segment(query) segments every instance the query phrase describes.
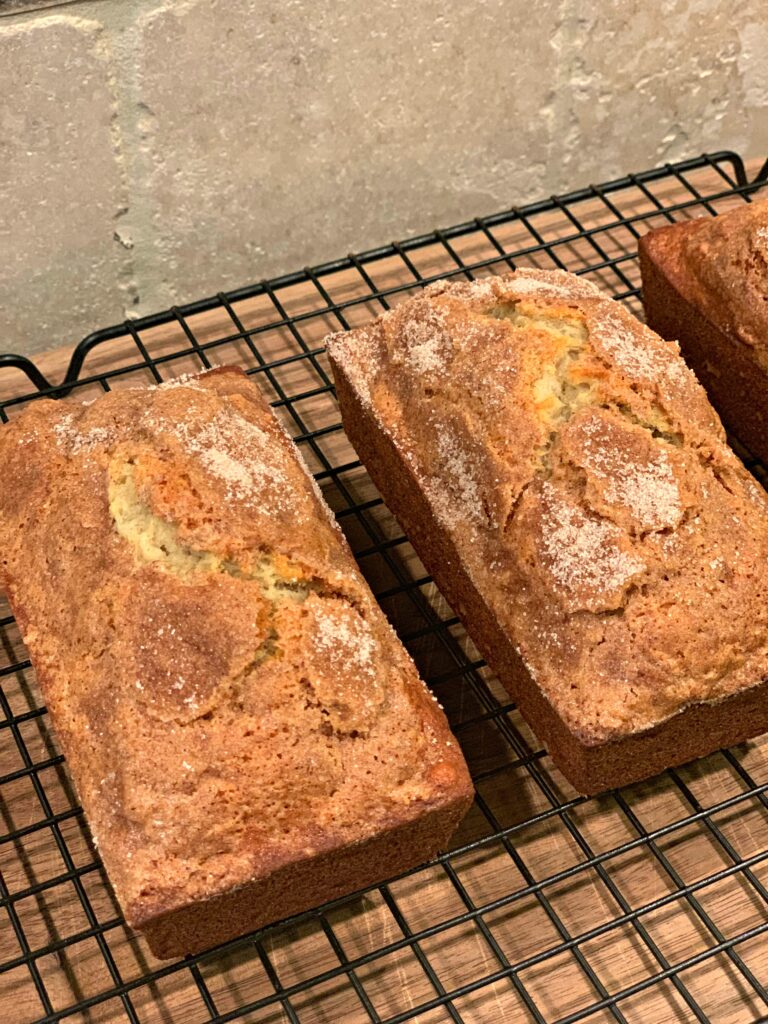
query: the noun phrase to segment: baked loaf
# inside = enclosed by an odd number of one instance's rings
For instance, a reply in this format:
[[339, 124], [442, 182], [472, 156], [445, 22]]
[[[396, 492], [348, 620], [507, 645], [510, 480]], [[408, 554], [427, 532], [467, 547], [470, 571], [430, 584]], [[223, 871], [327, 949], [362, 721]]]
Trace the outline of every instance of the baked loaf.
[[471, 788], [464, 762], [439, 709], [375, 602], [316, 486], [258, 390], [239, 370], [226, 369], [156, 387], [112, 393], [89, 405], [38, 400], [0, 432], [3, 487], [0, 493], [0, 563], [8, 593], [94, 837], [128, 924], [144, 932], [154, 953], [162, 958], [195, 952], [424, 862], [446, 843], [471, 802]]
[[591, 793], [636, 780], [768, 729], [768, 501], [726, 444], [718, 418], [679, 353], [588, 282], [564, 273], [531, 269], [470, 283], [437, 282], [368, 326], [327, 340], [346, 431], [429, 571], [561, 770], [579, 791]]
[[663, 337], [678, 339], [687, 362], [694, 369], [727, 426], [755, 455], [768, 463], [768, 201], [743, 206], [724, 215], [677, 223], [649, 232], [638, 242], [647, 323]]

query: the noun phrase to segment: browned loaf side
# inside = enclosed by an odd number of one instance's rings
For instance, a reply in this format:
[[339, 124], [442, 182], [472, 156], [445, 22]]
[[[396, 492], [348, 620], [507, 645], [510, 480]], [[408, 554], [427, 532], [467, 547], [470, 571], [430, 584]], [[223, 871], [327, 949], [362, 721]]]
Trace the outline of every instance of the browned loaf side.
[[729, 430], [764, 461], [768, 463], [768, 200], [747, 205], [720, 216], [681, 222], [649, 232], [638, 242], [647, 324], [664, 337], [678, 340], [685, 359], [695, 371]]
[[728, 447], [718, 418], [674, 345], [665, 342], [586, 281], [560, 272], [524, 271], [471, 283], [438, 282], [366, 327], [330, 338], [328, 345], [346, 430], [380, 490], [446, 597], [565, 775], [585, 794], [626, 783], [768, 730], [768, 576], [768, 501]]
[[165, 958], [201, 950], [421, 863], [445, 845], [472, 800], [466, 765], [438, 707], [375, 602], [311, 477], [255, 386], [238, 370], [221, 370], [155, 388], [113, 392], [91, 405], [39, 400], [1, 431], [0, 543], [2, 575], [93, 835], [128, 923], [145, 933], [155, 954]]

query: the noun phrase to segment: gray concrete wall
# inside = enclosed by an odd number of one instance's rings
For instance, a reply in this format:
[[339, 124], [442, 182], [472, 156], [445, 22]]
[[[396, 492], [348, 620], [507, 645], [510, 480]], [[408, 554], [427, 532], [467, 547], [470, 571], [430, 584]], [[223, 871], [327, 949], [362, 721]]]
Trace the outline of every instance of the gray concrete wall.
[[334, 0], [77, 0], [73, 3], [0, 1], [0, 350], [31, 352], [74, 342], [91, 329], [280, 272], [659, 162], [728, 146], [753, 156], [768, 151], [768, 30], [764, 0], [482, 0]]

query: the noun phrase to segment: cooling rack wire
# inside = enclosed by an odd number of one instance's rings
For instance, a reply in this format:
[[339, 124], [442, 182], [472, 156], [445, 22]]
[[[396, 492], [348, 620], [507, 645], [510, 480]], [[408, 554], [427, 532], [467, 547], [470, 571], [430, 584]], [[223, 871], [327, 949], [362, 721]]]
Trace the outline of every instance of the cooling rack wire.
[[[126, 929], [89, 838], [14, 621], [0, 603], [0, 767], [0, 1018], [3, 1022], [174, 1024], [237, 1021], [253, 1024], [357, 1024], [526, 1022], [660, 1024], [691, 1021], [738, 1024], [766, 1019], [768, 1004], [768, 741], [747, 743], [621, 791], [586, 800], [571, 790], [480, 658], [368, 479], [342, 431], [322, 342], [327, 333], [359, 325], [439, 276], [478, 277], [518, 266], [560, 267], [585, 275], [640, 315], [636, 239], [649, 228], [676, 220], [721, 212], [754, 197], [768, 175], [764, 167], [723, 151], [640, 173], [356, 255], [96, 332], [73, 349], [38, 359], [0, 356], [0, 419], [6, 421], [39, 396], [88, 398], [112, 389], [154, 382], [219, 363], [237, 363], [253, 374], [300, 445], [382, 605], [446, 709], [473, 772], [477, 799], [452, 848], [430, 865], [215, 951], [172, 963], [154, 960], [144, 942]], [[751, 470], [765, 483], [766, 469], [738, 448]]]

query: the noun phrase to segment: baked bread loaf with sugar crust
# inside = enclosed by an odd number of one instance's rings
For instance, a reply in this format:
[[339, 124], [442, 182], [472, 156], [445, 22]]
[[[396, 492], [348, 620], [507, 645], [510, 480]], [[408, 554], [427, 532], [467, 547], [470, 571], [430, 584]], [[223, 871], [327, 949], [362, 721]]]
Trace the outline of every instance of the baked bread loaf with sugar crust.
[[506, 276], [461, 283], [437, 282], [367, 326], [329, 338], [328, 346], [346, 431], [381, 492], [468, 632], [568, 779], [584, 794], [614, 788], [768, 729], [768, 501], [726, 444], [718, 418], [678, 352], [591, 284], [561, 271], [521, 270]]
[[647, 323], [663, 337], [678, 340], [685, 359], [695, 371], [729, 430], [763, 461], [768, 463], [768, 201], [759, 201], [718, 216], [679, 222], [651, 231], [640, 239], [639, 252]]
[[441, 712], [373, 599], [327, 506], [289, 439], [254, 385], [238, 370], [224, 369], [154, 388], [112, 392], [90, 405], [37, 400], [0, 432], [0, 565], [12, 605], [94, 838], [128, 923], [143, 932], [160, 958], [195, 952], [422, 863], [445, 845], [471, 802], [471, 786], [463, 759]]

